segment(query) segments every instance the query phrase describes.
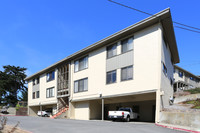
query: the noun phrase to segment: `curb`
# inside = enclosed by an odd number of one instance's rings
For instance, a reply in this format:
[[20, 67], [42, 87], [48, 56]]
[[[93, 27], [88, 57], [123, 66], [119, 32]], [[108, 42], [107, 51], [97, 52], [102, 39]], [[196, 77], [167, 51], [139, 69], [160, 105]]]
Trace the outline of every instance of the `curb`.
[[194, 133], [200, 133], [200, 131], [197, 131], [186, 129], [176, 127], [163, 125], [161, 124], [155, 124], [156, 126], [165, 127], [163, 128], [168, 128], [176, 130], [189, 132]]
[[0, 115], [1, 116], [29, 116], [27, 115]]

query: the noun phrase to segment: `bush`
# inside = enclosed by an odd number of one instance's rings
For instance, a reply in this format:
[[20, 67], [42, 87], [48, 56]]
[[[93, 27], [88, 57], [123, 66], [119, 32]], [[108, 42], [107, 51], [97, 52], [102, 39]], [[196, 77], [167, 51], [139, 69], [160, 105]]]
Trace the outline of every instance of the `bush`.
[[190, 94], [195, 94], [200, 93], [200, 88], [196, 88], [194, 89], [188, 90], [184, 90], [186, 91], [192, 93]]
[[200, 99], [196, 99], [198, 100], [194, 100], [183, 102], [185, 104], [192, 104], [193, 105], [192, 109], [200, 109]]
[[18, 112], [19, 108], [24, 107], [19, 104], [16, 105], [16, 109]]

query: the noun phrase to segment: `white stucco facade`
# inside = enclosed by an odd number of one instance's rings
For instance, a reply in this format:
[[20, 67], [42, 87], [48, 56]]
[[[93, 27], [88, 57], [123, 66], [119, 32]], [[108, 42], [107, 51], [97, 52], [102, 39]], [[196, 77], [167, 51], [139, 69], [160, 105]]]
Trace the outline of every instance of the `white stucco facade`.
[[[37, 111], [30, 111], [33, 110], [38, 110], [42, 109], [42, 107], [51, 105], [54, 113], [56, 111], [57, 97], [57, 89], [56, 91], [57, 85], [57, 71], [55, 70], [51, 70], [54, 71], [55, 71], [55, 79], [50, 81], [47, 81], [47, 78], [46, 73], [43, 74], [39, 76], [39, 84], [35, 85], [33, 85], [33, 81], [32, 80], [28, 81], [28, 97], [29, 115], [36, 115]], [[46, 92], [48, 88], [54, 88], [53, 92], [55, 96], [47, 98], [47, 92]], [[37, 98], [36, 95], [34, 99], [33, 97], [33, 92], [37, 93], [35, 92], [39, 91], [39, 98]], [[37, 87], [35, 91], [35, 86]]]
[[[174, 69], [173, 65], [179, 61], [179, 58], [171, 19], [168, 21], [162, 22], [156, 17], [150, 17], [116, 33], [68, 57], [28, 78], [28, 105], [31, 107], [37, 106], [37, 108], [32, 109], [33, 112], [37, 110], [40, 105], [58, 104], [57, 90], [58, 77], [58, 65], [69, 64], [69, 89], [69, 95], [67, 94], [65, 98], [69, 106], [69, 114], [68, 118], [85, 120], [98, 119], [105, 119], [108, 111], [123, 106], [129, 106], [132, 108], [137, 107], [141, 114], [144, 121], [154, 121], [159, 122], [159, 114], [161, 110], [169, 105], [169, 100], [170, 96], [173, 96], [173, 73]], [[122, 40], [132, 38], [132, 48], [123, 53], [122, 46]], [[126, 68], [131, 67], [131, 78], [127, 80], [122, 80], [122, 69]], [[116, 55], [108, 59], [108, 47], [113, 45], [116, 45]], [[116, 80], [112, 83], [107, 83], [107, 74], [112, 71], [115, 71], [116, 75], [115, 74]], [[48, 82], [46, 80], [46, 73], [51, 70], [55, 70], [55, 79]], [[55, 94], [53, 98], [46, 98], [46, 88], [56, 87], [54, 88]], [[163, 19], [171, 18], [169, 9], [167, 9], [158, 13]], [[40, 98], [33, 99], [32, 94], [35, 88], [40, 90]], [[32, 83], [32, 78], [36, 78], [40, 77], [39, 87], [34, 87]], [[85, 64], [81, 64], [86, 68], [78, 70], [77, 63], [80, 59], [80, 64], [85, 60]], [[145, 113], [145, 110], [152, 113]], [[79, 86], [82, 90], [78, 90]]]

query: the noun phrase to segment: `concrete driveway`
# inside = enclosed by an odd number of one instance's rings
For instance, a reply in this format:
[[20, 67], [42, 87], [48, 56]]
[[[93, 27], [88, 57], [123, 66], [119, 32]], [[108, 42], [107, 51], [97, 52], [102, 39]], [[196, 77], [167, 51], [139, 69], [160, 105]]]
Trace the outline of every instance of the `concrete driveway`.
[[8, 119], [7, 124], [10, 125], [15, 125], [19, 120], [20, 124], [19, 127], [22, 129], [35, 133], [67, 133], [65, 132], [74, 133], [107, 133], [105, 132], [114, 133], [183, 133], [182, 131], [178, 131], [161, 127], [157, 126], [153, 123], [132, 122], [120, 122], [100, 121], [90, 121], [78, 120], [58, 119], [53, 119], [40, 117], [20, 116], [9, 116], [7, 117]]

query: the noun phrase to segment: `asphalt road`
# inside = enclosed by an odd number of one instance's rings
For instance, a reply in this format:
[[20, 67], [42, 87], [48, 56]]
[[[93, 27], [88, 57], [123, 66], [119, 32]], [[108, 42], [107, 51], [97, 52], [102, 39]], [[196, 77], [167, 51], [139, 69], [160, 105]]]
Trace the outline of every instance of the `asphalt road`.
[[7, 116], [8, 119], [7, 124], [10, 125], [15, 125], [18, 121], [20, 122], [19, 127], [22, 129], [35, 133], [67, 133], [65, 132], [72, 133], [108, 133], [106, 132], [113, 133], [183, 133], [185, 132], [170, 129], [157, 126], [153, 123], [132, 122], [121, 122], [101, 121], [90, 121], [78, 120], [58, 119], [53, 119], [40, 117], [20, 116]]

